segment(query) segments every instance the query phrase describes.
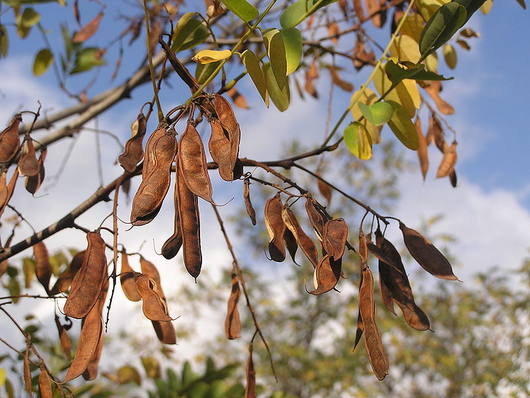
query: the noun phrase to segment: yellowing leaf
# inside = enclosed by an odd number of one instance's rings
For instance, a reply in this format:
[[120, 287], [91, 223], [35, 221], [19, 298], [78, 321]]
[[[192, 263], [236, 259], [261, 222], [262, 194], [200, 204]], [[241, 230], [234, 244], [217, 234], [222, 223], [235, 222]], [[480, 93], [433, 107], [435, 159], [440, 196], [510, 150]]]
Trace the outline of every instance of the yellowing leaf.
[[52, 64], [54, 59], [53, 55], [49, 49], [41, 49], [37, 54], [34, 61], [33, 69], [33, 73], [35, 76], [39, 76], [45, 73]]
[[293, 73], [298, 67], [300, 63], [302, 55], [302, 38], [301, 34], [299, 30], [293, 27], [294, 28], [290, 28], [284, 29], [280, 32], [282, 36], [285, 50], [285, 55], [287, 64], [286, 71], [286, 75]]
[[391, 104], [394, 110], [392, 117], [389, 121], [388, 124], [391, 129], [398, 139], [408, 148], [412, 150], [417, 150], [419, 146], [418, 136], [415, 127], [403, 106], [398, 103], [391, 101], [386, 101]]
[[457, 54], [454, 48], [451, 44], [448, 44], [444, 45], [443, 50], [444, 59], [447, 65], [450, 69], [454, 69], [456, 67], [457, 61]]
[[259, 62], [256, 56], [252, 51], [247, 49], [241, 55], [241, 59], [245, 67], [260, 95], [268, 108], [269, 102], [267, 92], [267, 84], [265, 78], [264, 73], [260, 66]]
[[343, 134], [345, 143], [351, 152], [357, 157], [362, 160], [366, 160], [372, 158], [372, 143], [369, 135], [364, 125], [358, 122], [354, 122], [345, 128]]
[[141, 379], [140, 375], [137, 370], [133, 367], [129, 365], [127, 365], [118, 369], [117, 373], [118, 379], [118, 383], [120, 384], [124, 384], [128, 383], [133, 382], [138, 385], [141, 385]]
[[[480, 7], [481, 12], [485, 15], [489, 14], [491, 10], [493, 5], [493, 1], [491, 0], [486, 0], [484, 4]], [[521, 5], [520, 1], [521, 0], [515, 0], [518, 1]], [[523, 8], [525, 8], [524, 6]]]
[[187, 50], [205, 41], [209, 34], [208, 30], [203, 22], [195, 17], [195, 13], [190, 12], [183, 15], [178, 22], [172, 37], [173, 42], [171, 49], [175, 52]]
[[372, 123], [378, 126], [386, 123], [392, 117], [393, 109], [391, 105], [385, 102], [378, 102], [371, 105], [367, 105], [359, 101], [359, 108], [367, 120]]
[[283, 38], [279, 31], [276, 29], [270, 29], [263, 34], [267, 49], [271, 67], [278, 85], [282, 90], [287, 80], [287, 64], [286, 51]]
[[260, 12], [251, 4], [245, 0], [221, 0], [224, 5], [232, 12], [241, 19], [246, 22], [248, 22], [258, 17]]
[[406, 35], [410, 37], [417, 42], [419, 42], [422, 29], [423, 31], [424, 21], [420, 15], [415, 13], [407, 15], [404, 23], [402, 27], [400, 32], [402, 35]]
[[396, 38], [392, 45], [390, 49], [391, 56], [396, 58], [400, 61], [408, 61], [416, 64], [419, 61], [420, 57], [418, 42], [411, 37], [407, 35], [402, 34]]
[[273, 71], [269, 62], [263, 65], [265, 74], [268, 92], [275, 106], [282, 112], [288, 109], [290, 102], [290, 96], [289, 83], [285, 84], [283, 88], [280, 88]]
[[202, 50], [193, 56], [192, 59], [194, 61], [201, 64], [205, 64], [214, 62], [222, 60], [231, 57], [231, 50], [219, 50], [221, 51], [213, 50]]
[[[358, 120], [362, 117], [362, 113], [359, 108], [359, 103], [361, 102], [365, 104], [370, 105], [376, 102], [378, 98], [376, 94], [370, 89], [365, 89], [359, 98], [357, 103], [352, 107], [351, 112], [354, 120]], [[381, 127], [368, 122], [365, 119], [362, 123], [366, 129], [369, 134], [372, 144], [378, 144], [380, 141], [380, 135]], [[359, 90], [352, 95], [352, 101], [359, 95]]]

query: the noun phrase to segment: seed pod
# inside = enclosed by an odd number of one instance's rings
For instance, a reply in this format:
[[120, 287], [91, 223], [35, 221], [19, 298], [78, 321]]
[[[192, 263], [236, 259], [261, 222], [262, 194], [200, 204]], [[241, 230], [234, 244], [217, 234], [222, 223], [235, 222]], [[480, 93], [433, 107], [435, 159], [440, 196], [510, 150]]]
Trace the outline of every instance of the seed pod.
[[171, 166], [174, 159], [177, 148], [175, 137], [175, 132], [172, 130], [166, 130], [165, 126], [161, 126], [149, 137], [146, 147], [142, 172], [142, 180], [133, 200], [131, 214], [131, 221], [132, 225], [137, 226], [146, 224], [153, 220], [158, 213], [169, 188], [171, 180]]
[[40, 169], [39, 162], [37, 158], [33, 141], [29, 135], [27, 135], [22, 145], [20, 157], [18, 163], [18, 167], [20, 175], [31, 177], [31, 176], [35, 176], [39, 173]]
[[250, 180], [247, 178], [245, 178], [244, 183], [244, 191], [243, 195], [244, 199], [245, 207], [251, 221], [252, 225], [256, 226], [256, 214], [251, 202], [250, 195], [250, 190], [249, 188], [250, 184]]
[[294, 263], [298, 265], [295, 258], [298, 247], [298, 245], [294, 236], [291, 231], [287, 228], [285, 228], [283, 237], [284, 237], [285, 244], [292, 260]]
[[97, 377], [98, 373], [98, 369], [99, 361], [101, 357], [103, 346], [103, 342], [104, 340], [102, 335], [99, 340], [95, 351], [92, 357], [88, 363], [86, 368], [82, 374], [84, 380], [89, 381], [93, 380]]
[[231, 277], [232, 279], [232, 286], [228, 302], [227, 314], [225, 320], [225, 334], [228, 340], [232, 340], [240, 337], [241, 325], [240, 317], [238, 309], [238, 304], [241, 294], [236, 270], [233, 268]]
[[128, 256], [126, 252], [122, 252], [121, 257], [121, 262], [120, 283], [123, 291], [126, 297], [131, 301], [135, 302], [141, 300], [141, 298], [137, 291], [136, 284], [134, 279], [136, 274], [130, 265], [128, 260]]
[[0, 179], [0, 199], [2, 200], [0, 203], [0, 216], [2, 215], [14, 192], [19, 173], [17, 167], [14, 171], [8, 185], [5, 184], [7, 170], [5, 169], [1, 172], [2, 176]]
[[177, 167], [177, 171], [178, 197], [178, 206], [179, 216], [181, 223], [182, 235], [183, 257], [185, 266], [188, 272], [192, 277], [197, 278], [200, 273], [202, 265], [202, 258], [200, 236], [200, 219], [198, 203], [198, 197], [190, 191], [184, 180], [180, 167]]
[[25, 187], [27, 191], [34, 195], [40, 187], [45, 177], [45, 172], [44, 163], [47, 153], [47, 147], [41, 147], [39, 159], [38, 158], [39, 171], [36, 175], [27, 177], [26, 176]]
[[256, 387], [256, 374], [253, 362], [253, 345], [254, 344], [250, 343], [249, 348], [249, 354], [247, 362], [246, 371], [246, 381], [245, 398], [257, 398]]
[[284, 234], [286, 227], [282, 218], [282, 204], [280, 194], [278, 193], [266, 202], [264, 210], [264, 218], [269, 236], [269, 242], [268, 246], [270, 258], [274, 261], [279, 262], [284, 262], [286, 254], [285, 249], [285, 243]]
[[168, 314], [168, 310], [165, 301], [160, 294], [156, 283], [153, 279], [146, 275], [141, 274], [136, 276], [135, 280], [137, 288], [137, 290], [143, 301], [142, 310], [145, 316], [152, 321], [170, 321], [171, 319]]
[[322, 239], [323, 246], [326, 252], [332, 257], [335, 262], [341, 259], [345, 251], [346, 243], [348, 235], [348, 228], [345, 222], [342, 218], [337, 219], [329, 220], [324, 224], [323, 235], [323, 241]]
[[327, 217], [317, 205], [314, 199], [308, 197], [306, 200], [305, 207], [310, 223], [318, 239], [322, 242], [322, 238], [324, 231], [324, 226], [328, 219]]
[[29, 347], [24, 353], [24, 360], [23, 364], [24, 380], [25, 388], [31, 398], [32, 394], [32, 383], [31, 372], [29, 364]]
[[386, 306], [393, 312], [393, 302], [396, 302], [402, 310], [405, 320], [411, 327], [417, 330], [430, 330], [430, 323], [428, 318], [421, 308], [416, 305], [409, 281], [399, 253], [391, 243], [383, 237], [379, 229], [376, 232], [376, 240], [377, 246], [381, 248], [387, 258], [391, 259], [391, 265], [379, 259], [379, 267], [380, 287], [384, 300]]
[[231, 154], [231, 143], [227, 133], [218, 119], [213, 118], [209, 120], [211, 128], [211, 134], [208, 143], [209, 152], [214, 162], [217, 163], [219, 174], [224, 181], [232, 181], [233, 179], [234, 169], [235, 163], [232, 163]]
[[401, 222], [400, 222], [399, 226], [403, 234], [405, 245], [412, 256], [426, 271], [439, 278], [450, 280], [459, 280], [454, 274], [451, 266], [449, 262], [446, 258], [431, 242], [418, 232], [408, 227]]
[[136, 169], [136, 165], [140, 162], [144, 154], [142, 146], [142, 142], [146, 132], [147, 120], [141, 112], [131, 126], [132, 136], [128, 140], [125, 145], [124, 153], [119, 156], [118, 160], [121, 166], [128, 172], [132, 172]]
[[157, 337], [162, 343], [167, 344], [176, 344], [176, 333], [173, 324], [170, 322], [152, 321], [153, 326], [155, 330]]
[[34, 254], [36, 263], [35, 268], [36, 275], [38, 280], [44, 288], [47, 294], [50, 295], [49, 284], [52, 273], [48, 251], [43, 241], [36, 243], [33, 247]]
[[326, 254], [320, 261], [314, 271], [314, 278], [315, 290], [309, 292], [310, 294], [319, 295], [330, 291], [336, 286], [340, 277], [341, 273], [342, 258], [340, 257], [335, 261], [330, 254]]
[[179, 141], [177, 155], [180, 169], [185, 182], [191, 192], [205, 200], [213, 204], [212, 193], [212, 187], [208, 172], [206, 158], [204, 148], [201, 137], [195, 128], [192, 123], [188, 123], [185, 131], [182, 135]]
[[161, 281], [161, 277], [159, 272], [155, 265], [151, 262], [147, 260], [142, 256], [140, 258], [141, 273], [148, 276], [154, 280], [156, 284], [157, 290], [160, 296], [165, 300], [165, 295], [163, 291]]
[[172, 235], [166, 241], [161, 248], [161, 252], [163, 256], [167, 259], [171, 259], [175, 257], [179, 251], [182, 245], [182, 237], [181, 226], [178, 208], [178, 185], [179, 184], [175, 183], [174, 198], [174, 231]]
[[82, 266], [85, 253], [85, 251], [80, 251], [73, 257], [71, 261], [67, 270], [61, 274], [50, 291], [49, 295], [53, 296], [57, 294], [66, 292], [70, 286], [76, 274]]
[[84, 256], [81, 268], [77, 273], [72, 283], [72, 288], [66, 302], [63, 310], [66, 315], [75, 318], [84, 318], [90, 311], [98, 299], [104, 283], [106, 279], [106, 273], [107, 261], [105, 255], [105, 243], [98, 232], [90, 232], [87, 234], [88, 246]]
[[418, 139], [418, 150], [417, 150], [420, 167], [424, 181], [429, 167], [428, 148], [428, 144], [427, 140], [422, 131], [421, 120], [418, 116], [415, 122], [415, 128], [417, 133]]
[[19, 148], [20, 143], [19, 132], [19, 126], [22, 121], [21, 113], [17, 113], [13, 118], [10, 123], [0, 134], [0, 163], [7, 163], [11, 161], [17, 152]]
[[38, 385], [40, 397], [43, 398], [52, 398], [53, 395], [51, 381], [49, 376], [45, 368], [44, 367], [40, 369], [40, 371], [38, 381]]
[[317, 249], [314, 243], [307, 235], [303, 230], [291, 209], [289, 207], [287, 203], [283, 205], [282, 212], [282, 218], [287, 228], [291, 231], [295, 238], [297, 243], [313, 266], [316, 268], [319, 262]]
[[58, 332], [62, 349], [63, 351], [64, 357], [68, 360], [70, 360], [71, 356], [71, 343], [67, 333], [67, 329], [60, 322], [59, 318], [56, 314], [55, 317], [55, 322]]
[[456, 148], [457, 144], [456, 141], [453, 141], [451, 146], [444, 148], [444, 152], [442, 160], [438, 168], [436, 176], [438, 178], [449, 176], [453, 172], [457, 159], [457, 155]]

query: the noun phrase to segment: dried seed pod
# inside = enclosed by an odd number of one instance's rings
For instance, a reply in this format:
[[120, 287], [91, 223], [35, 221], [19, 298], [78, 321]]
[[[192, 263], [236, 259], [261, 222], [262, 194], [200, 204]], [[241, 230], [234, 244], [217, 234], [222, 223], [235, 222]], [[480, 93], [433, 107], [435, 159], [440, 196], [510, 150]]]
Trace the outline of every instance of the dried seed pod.
[[211, 134], [208, 143], [209, 152], [214, 162], [217, 163], [219, 174], [224, 181], [232, 181], [234, 178], [234, 171], [235, 163], [232, 163], [231, 152], [231, 143], [228, 135], [219, 120], [213, 118], [209, 120], [211, 128]]
[[250, 195], [250, 180], [247, 178], [245, 178], [244, 183], [244, 191], [243, 195], [244, 199], [245, 207], [251, 221], [252, 225], [256, 226], [256, 214], [251, 202]]
[[232, 340], [237, 338], [240, 336], [241, 326], [241, 322], [239, 313], [238, 308], [238, 304], [241, 294], [241, 292], [238, 280], [237, 272], [234, 268], [231, 275], [232, 281], [232, 286], [228, 301], [227, 310], [227, 314], [225, 320], [225, 334], [228, 340]]
[[457, 159], [457, 151], [456, 153], [457, 142], [453, 141], [451, 145], [445, 148], [444, 147], [444, 152], [442, 160], [438, 168], [436, 176], [438, 178], [449, 176], [453, 172]]
[[133, 172], [136, 168], [137, 164], [142, 160], [144, 154], [142, 146], [142, 142], [146, 132], [147, 120], [141, 112], [131, 126], [131, 131], [132, 135], [128, 140], [125, 145], [124, 153], [118, 157], [118, 161], [123, 168], [124, 169], [129, 172]]
[[0, 202], [0, 216], [2, 215], [14, 192], [19, 173], [17, 169], [19, 168], [15, 169], [9, 182], [7, 186], [5, 185], [7, 169], [2, 171], [2, 177], [0, 180], [0, 199], [2, 199], [2, 202]]
[[[405, 269], [398, 251], [391, 243], [383, 237], [379, 229], [376, 232], [376, 240], [377, 246], [381, 248], [387, 258], [391, 259], [391, 265], [385, 261], [379, 260], [379, 265], [380, 287], [384, 300], [386, 306], [394, 313], [392, 303], [396, 302], [402, 310], [405, 320], [411, 327], [417, 330], [430, 330], [430, 323], [428, 318], [421, 308], [416, 305], [411, 287]], [[390, 303], [386, 301], [390, 298]]]
[[161, 277], [159, 272], [155, 265], [151, 262], [147, 260], [142, 256], [140, 258], [141, 273], [148, 276], [154, 280], [156, 284], [159, 295], [165, 300], [165, 295], [162, 288], [161, 281]]
[[21, 113], [17, 113], [13, 118], [10, 123], [0, 134], [0, 163], [7, 163], [11, 161], [17, 152], [19, 148], [20, 143], [19, 132], [19, 126], [22, 121]]
[[250, 342], [249, 349], [249, 354], [246, 367], [246, 381], [245, 398], [257, 398], [256, 387], [256, 374], [253, 362], [253, 346]]
[[64, 357], [68, 360], [70, 360], [71, 356], [71, 342], [69, 338], [67, 333], [67, 329], [60, 322], [59, 318], [56, 314], [55, 317], [55, 322], [58, 332], [62, 349], [63, 351]]
[[176, 333], [173, 324], [169, 322], [152, 321], [153, 326], [156, 334], [159, 341], [165, 344], [176, 344]]
[[202, 258], [200, 236], [200, 219], [198, 203], [198, 198], [194, 193], [190, 191], [184, 180], [180, 167], [177, 167], [177, 171], [178, 197], [178, 206], [179, 216], [181, 223], [182, 235], [183, 257], [185, 266], [188, 272], [192, 277], [197, 278], [200, 273], [202, 265]]
[[314, 280], [315, 290], [309, 292], [310, 294], [319, 295], [328, 292], [334, 288], [337, 284], [341, 274], [341, 269], [342, 261], [341, 256], [335, 261], [330, 254], [326, 254], [320, 261], [314, 271]]
[[400, 221], [399, 226], [402, 232], [405, 244], [412, 257], [428, 272], [437, 277], [442, 279], [453, 280], [459, 280], [454, 274], [451, 266], [449, 262], [446, 258], [431, 242], [418, 232], [408, 227]]
[[153, 321], [170, 321], [171, 317], [168, 315], [168, 311], [166, 303], [159, 292], [155, 280], [146, 275], [140, 274], [135, 277], [135, 279], [137, 290], [143, 301], [142, 310], [146, 318], [147, 318]]
[[319, 262], [317, 249], [314, 243], [307, 235], [303, 230], [291, 209], [289, 207], [287, 203], [283, 205], [282, 212], [282, 218], [287, 228], [291, 231], [295, 238], [297, 243], [313, 266], [316, 268]]
[[171, 180], [171, 166], [176, 154], [177, 146], [174, 130], [168, 130], [162, 125], [149, 137], [146, 147], [142, 172], [142, 180], [133, 200], [131, 214], [131, 223], [135, 226], [143, 225], [149, 223], [158, 213], [169, 188]]
[[298, 265], [295, 258], [298, 247], [298, 245], [294, 236], [291, 231], [287, 228], [285, 228], [284, 232], [284, 236], [285, 246], [286, 246], [291, 258], [294, 263]]
[[33, 141], [29, 135], [27, 134], [22, 146], [20, 157], [18, 163], [18, 167], [20, 175], [31, 177], [31, 176], [35, 176], [39, 173], [40, 169], [39, 162], [36, 156], [36, 153]]
[[348, 233], [348, 226], [342, 218], [337, 219], [329, 220], [324, 224], [323, 235], [323, 239], [322, 241], [324, 249], [333, 259], [335, 262], [341, 259], [343, 255], [345, 250]]
[[[225, 135], [230, 143], [229, 161], [222, 167], [226, 167], [226, 171], [220, 176], [224, 179], [228, 179], [230, 176], [230, 172], [232, 172], [232, 179], [237, 179], [242, 174], [237, 170], [238, 166], [238, 159], [240, 140], [241, 135], [239, 123], [236, 121], [235, 115], [231, 106], [227, 99], [220, 95], [214, 93], [213, 106], [223, 129]], [[227, 169], [231, 167], [230, 171]]]
[[61, 274], [50, 291], [50, 295], [52, 296], [57, 294], [66, 292], [70, 286], [76, 274], [82, 266], [85, 253], [85, 251], [81, 251], [77, 253], [72, 259], [67, 270]]
[[178, 153], [177, 155], [180, 169], [185, 182], [191, 192], [205, 200], [213, 204], [212, 193], [212, 187], [207, 168], [207, 162], [203, 145], [202, 140], [199, 134], [192, 123], [188, 123], [185, 131], [180, 138], [178, 145]]
[[93, 380], [97, 377], [98, 373], [98, 369], [99, 361], [101, 357], [103, 346], [103, 342], [104, 340], [102, 335], [99, 340], [95, 351], [92, 357], [88, 363], [86, 368], [82, 374], [84, 380], [89, 381]]
[[264, 218], [269, 236], [269, 242], [268, 246], [270, 258], [274, 261], [279, 262], [284, 262], [286, 254], [285, 249], [285, 240], [284, 235], [286, 227], [282, 218], [282, 210], [283, 206], [281, 200], [280, 194], [278, 193], [266, 202], [264, 210]]
[[122, 252], [121, 257], [121, 263], [120, 282], [122, 290], [127, 298], [131, 301], [136, 302], [142, 300], [137, 290], [136, 286], [135, 279], [134, 280], [136, 274], [132, 268], [129, 263], [128, 256], [126, 252]]
[[35, 268], [36, 275], [38, 280], [44, 288], [47, 294], [50, 295], [49, 284], [52, 273], [48, 251], [43, 241], [36, 243], [33, 247], [34, 254], [36, 263]]
[[49, 376], [45, 368], [44, 367], [40, 369], [40, 371], [38, 381], [38, 385], [39, 393], [41, 398], [52, 398], [53, 396], [51, 381]]
[[161, 252], [163, 256], [167, 259], [171, 259], [175, 257], [179, 251], [182, 245], [182, 237], [181, 226], [178, 208], [178, 185], [179, 184], [175, 183], [174, 196], [174, 231], [172, 235], [166, 241], [161, 248]]
[[322, 242], [322, 237], [324, 233], [324, 226], [328, 219], [327, 217], [317, 205], [314, 199], [309, 196], [306, 200], [305, 207], [310, 223], [318, 239]]
[[90, 311], [97, 301], [106, 279], [107, 263], [105, 255], [105, 243], [98, 232], [89, 232], [87, 235], [88, 247], [83, 258], [83, 262], [72, 283], [72, 288], [66, 302], [63, 310], [66, 315], [75, 318], [84, 318]]
[[25, 187], [27, 191], [34, 195], [40, 187], [45, 177], [45, 172], [44, 163], [47, 153], [47, 147], [41, 147], [39, 159], [38, 158], [39, 171], [36, 175], [27, 177], [25, 183]]
[[418, 139], [418, 148], [417, 152], [421, 170], [424, 181], [429, 167], [428, 148], [428, 144], [427, 140], [422, 131], [421, 120], [418, 116], [415, 121], [415, 128], [417, 133]]

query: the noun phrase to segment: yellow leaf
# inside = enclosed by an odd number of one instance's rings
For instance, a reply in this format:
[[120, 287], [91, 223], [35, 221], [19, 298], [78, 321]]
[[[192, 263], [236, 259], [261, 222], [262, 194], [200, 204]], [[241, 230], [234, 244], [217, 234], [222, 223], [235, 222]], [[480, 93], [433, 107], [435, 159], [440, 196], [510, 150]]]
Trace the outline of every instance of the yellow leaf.
[[[351, 112], [354, 120], [358, 120], [361, 118], [362, 114], [357, 103], [361, 102], [367, 105], [371, 105], [376, 102], [378, 98], [376, 94], [370, 89], [365, 89], [361, 95], [356, 104], [352, 107]], [[377, 126], [364, 120], [360, 123], [364, 126], [370, 137], [372, 144], [378, 144], [380, 141], [380, 133], [383, 126]], [[352, 101], [358, 95], [359, 90], [352, 95]]]
[[192, 60], [196, 62], [201, 64], [205, 64], [214, 62], [228, 58], [232, 55], [230, 50], [219, 50], [221, 51], [213, 50], [202, 50], [192, 57]]
[[407, 35], [402, 34], [395, 40], [390, 49], [391, 56], [396, 58], [400, 61], [409, 61], [415, 64], [419, 61], [421, 54], [420, 56], [418, 41], [416, 41], [411, 37]]
[[351, 152], [357, 157], [362, 160], [369, 160], [372, 156], [372, 143], [369, 135], [364, 125], [358, 122], [354, 122], [346, 127], [343, 133], [345, 143]]

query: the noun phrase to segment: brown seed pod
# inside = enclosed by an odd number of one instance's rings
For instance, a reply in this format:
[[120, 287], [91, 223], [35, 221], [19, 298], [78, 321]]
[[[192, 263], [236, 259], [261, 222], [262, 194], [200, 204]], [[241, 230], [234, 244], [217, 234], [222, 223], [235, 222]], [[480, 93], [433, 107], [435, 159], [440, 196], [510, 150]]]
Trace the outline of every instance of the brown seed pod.
[[127, 298], [131, 301], [136, 302], [142, 300], [137, 290], [136, 286], [135, 279], [134, 280], [136, 274], [132, 268], [129, 263], [128, 256], [126, 252], [121, 252], [121, 263], [120, 282], [122, 290]]
[[176, 333], [173, 324], [169, 322], [152, 321], [153, 326], [156, 334], [159, 341], [165, 344], [176, 344]]
[[422, 131], [421, 120], [418, 116], [415, 121], [415, 128], [417, 133], [418, 139], [418, 150], [417, 150], [420, 167], [424, 181], [429, 167], [428, 148], [428, 144], [427, 140]]
[[142, 146], [142, 142], [146, 132], [147, 120], [141, 112], [131, 126], [131, 131], [132, 135], [125, 144], [124, 152], [118, 157], [118, 161], [123, 168], [124, 169], [129, 172], [133, 172], [136, 168], [137, 164], [142, 160], [144, 154]]
[[200, 273], [202, 265], [202, 259], [200, 235], [200, 219], [198, 203], [198, 197], [190, 191], [184, 180], [180, 167], [177, 167], [177, 177], [176, 182], [178, 185], [178, 208], [181, 225], [183, 253], [183, 258], [185, 266], [188, 272], [192, 277], [197, 278]]
[[322, 243], [325, 251], [332, 257], [335, 262], [341, 259], [345, 250], [348, 233], [348, 226], [342, 218], [329, 220], [325, 223], [323, 231], [323, 238]]
[[169, 321], [172, 319], [168, 314], [167, 304], [158, 290], [156, 281], [145, 274], [135, 275], [135, 279], [137, 290], [143, 301], [142, 310], [145, 317], [153, 321]]
[[10, 123], [0, 134], [0, 163], [7, 163], [11, 161], [17, 152], [19, 148], [20, 143], [19, 132], [19, 126], [22, 121], [21, 113], [17, 113], [13, 118]]
[[41, 147], [39, 159], [38, 158], [39, 171], [36, 175], [32, 176], [26, 177], [25, 183], [25, 187], [27, 191], [34, 195], [40, 187], [45, 177], [45, 172], [44, 163], [47, 153], [47, 147]]
[[60, 323], [59, 317], [55, 314], [55, 322], [58, 332], [60, 341], [64, 356], [67, 360], [70, 360], [71, 356], [71, 342], [69, 338], [67, 333], [67, 329]]
[[151, 262], [147, 260], [142, 256], [140, 258], [141, 273], [148, 276], [154, 280], [157, 286], [157, 290], [160, 296], [165, 300], [165, 295], [162, 288], [161, 281], [161, 277], [159, 272], [155, 265]]
[[241, 294], [241, 292], [238, 280], [237, 271], [234, 269], [231, 276], [232, 280], [232, 286], [228, 301], [227, 310], [227, 314], [225, 320], [225, 334], [228, 340], [232, 340], [237, 338], [240, 336], [241, 326], [241, 322], [239, 313], [238, 308], [238, 304]]
[[39, 393], [41, 398], [52, 398], [53, 396], [51, 381], [49, 376], [45, 368], [44, 367], [40, 369], [40, 371], [38, 381], [38, 385]]
[[83, 262], [72, 283], [72, 288], [66, 302], [63, 310], [66, 315], [75, 318], [84, 318], [90, 311], [98, 299], [106, 279], [107, 263], [105, 255], [105, 243], [97, 231], [87, 233], [88, 247], [83, 258]]
[[62, 273], [56, 281], [49, 294], [53, 296], [57, 294], [66, 292], [70, 286], [76, 274], [82, 266], [85, 253], [85, 251], [80, 251], [73, 257], [66, 271]]
[[381, 248], [387, 258], [391, 259], [391, 264], [379, 259], [379, 267], [380, 287], [384, 300], [386, 306], [393, 312], [393, 302], [396, 302], [402, 311], [406, 322], [413, 328], [421, 331], [430, 329], [430, 323], [428, 318], [421, 308], [416, 305], [413, 294], [412, 289], [399, 253], [392, 243], [385, 239], [379, 229], [376, 232], [376, 240], [377, 246]]
[[214, 162], [217, 163], [219, 173], [222, 179], [226, 181], [232, 181], [234, 178], [234, 171], [235, 163], [231, 157], [231, 143], [227, 133], [218, 119], [212, 118], [209, 121], [211, 128], [211, 134], [208, 143], [209, 152]]
[[40, 169], [39, 161], [36, 156], [36, 153], [33, 141], [29, 135], [27, 135], [22, 145], [20, 157], [18, 163], [18, 167], [20, 175], [31, 177], [31, 176], [35, 176], [39, 173]]
[[249, 354], [246, 367], [246, 381], [245, 398], [257, 398], [256, 387], [256, 374], [253, 361], [253, 346], [250, 342], [249, 350]]
[[1, 172], [2, 176], [0, 179], [0, 199], [2, 200], [0, 203], [0, 216], [2, 215], [14, 192], [15, 187], [18, 179], [19, 174], [18, 169], [15, 169], [9, 182], [7, 187], [5, 183], [7, 170], [5, 169]]
[[285, 240], [284, 235], [286, 227], [282, 218], [282, 210], [283, 206], [281, 200], [280, 194], [278, 193], [266, 202], [264, 210], [264, 218], [269, 237], [269, 243], [268, 245], [269, 255], [272, 260], [278, 262], [284, 262], [286, 254], [285, 249]]
[[253, 225], [255, 226], [257, 222], [256, 219], [256, 214], [251, 202], [250, 195], [250, 182], [249, 178], [245, 178], [244, 183], [244, 190], [243, 194], [245, 206], [247, 213], [248, 214], [252, 224]]
[[82, 374], [84, 380], [89, 381], [93, 380], [97, 377], [98, 373], [98, 369], [99, 361], [101, 357], [103, 346], [103, 342], [104, 340], [102, 335], [99, 340], [95, 351], [92, 357], [88, 363], [86, 368]]
[[320, 261], [314, 271], [314, 280], [315, 290], [308, 292], [313, 295], [319, 295], [330, 291], [335, 288], [339, 280], [341, 273], [342, 258], [340, 257], [335, 261], [330, 254], [326, 254]]
[[444, 148], [444, 152], [442, 160], [438, 168], [436, 176], [438, 178], [449, 176], [453, 171], [455, 165], [457, 161], [457, 153], [456, 149], [457, 145], [456, 141], [453, 141], [451, 145]]
[[228, 139], [230, 146], [229, 159], [224, 166], [227, 168], [226, 173], [220, 176], [224, 179], [228, 179], [230, 176], [229, 166], [233, 170], [232, 175], [232, 179], [236, 179], [240, 177], [241, 173], [235, 170], [238, 168], [238, 159], [240, 140], [241, 136], [240, 127], [235, 117], [235, 115], [231, 106], [227, 99], [220, 95], [214, 93], [213, 106], [220, 122], [225, 135]]
[[292, 260], [294, 263], [298, 265], [295, 258], [298, 247], [298, 245], [294, 236], [291, 231], [287, 228], [285, 228], [284, 234], [284, 238], [285, 244]]
[[35, 268], [36, 275], [38, 280], [44, 288], [47, 294], [50, 295], [49, 284], [52, 273], [48, 251], [43, 241], [36, 243], [33, 247], [34, 254], [36, 263]]
[[324, 226], [328, 219], [327, 217], [317, 205], [314, 199], [309, 196], [306, 200], [305, 207], [310, 223], [318, 239], [322, 242], [322, 237], [324, 233]]
[[181, 172], [185, 182], [191, 192], [205, 200], [213, 204], [212, 193], [213, 191], [207, 168], [207, 162], [203, 145], [202, 140], [199, 134], [192, 123], [188, 123], [185, 131], [180, 138], [178, 145], [178, 152], [177, 156]]
[[418, 232], [408, 227], [400, 221], [399, 226], [402, 232], [405, 244], [412, 257], [420, 264], [423, 269], [435, 276], [442, 279], [453, 280], [459, 280], [454, 274], [451, 266], [449, 262], [446, 258], [431, 242]]
[[171, 166], [176, 154], [177, 146], [174, 130], [167, 130], [165, 126], [161, 126], [149, 137], [146, 147], [142, 172], [142, 180], [133, 200], [131, 214], [131, 221], [132, 225], [137, 226], [146, 224], [153, 220], [158, 213], [169, 188], [171, 180]]
[[287, 203], [283, 205], [282, 212], [282, 218], [287, 228], [291, 231], [295, 238], [298, 245], [304, 253], [313, 266], [316, 268], [319, 262], [317, 249], [314, 243], [303, 230], [291, 209], [289, 207]]
[[172, 235], [166, 241], [161, 248], [161, 252], [163, 256], [167, 259], [171, 259], [175, 257], [179, 251], [182, 245], [182, 237], [181, 226], [178, 208], [178, 185], [179, 184], [175, 183], [174, 196], [174, 231]]

